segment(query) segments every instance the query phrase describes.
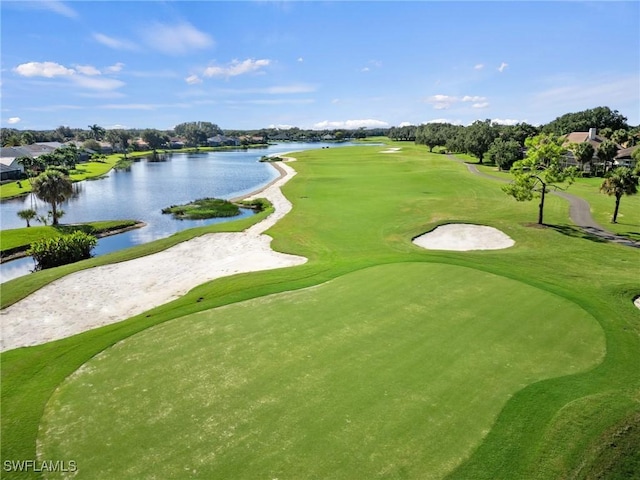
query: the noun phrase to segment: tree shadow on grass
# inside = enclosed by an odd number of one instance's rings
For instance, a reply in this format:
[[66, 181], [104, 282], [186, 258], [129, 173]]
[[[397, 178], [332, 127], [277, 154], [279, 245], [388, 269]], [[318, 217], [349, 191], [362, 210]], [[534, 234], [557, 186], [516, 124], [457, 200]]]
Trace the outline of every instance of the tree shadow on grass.
[[592, 241], [598, 243], [606, 243], [608, 240], [602, 236], [598, 235], [594, 232], [589, 231], [577, 226], [567, 225], [553, 225], [545, 224], [544, 226], [564, 235], [574, 238], [578, 238], [587, 240]]
[[599, 243], [603, 243], [612, 242], [636, 248], [640, 248], [640, 242], [636, 241], [632, 238], [614, 234], [594, 227], [582, 227], [566, 225], [547, 225], [546, 223], [545, 227], [552, 229], [564, 235], [575, 238], [579, 238]]

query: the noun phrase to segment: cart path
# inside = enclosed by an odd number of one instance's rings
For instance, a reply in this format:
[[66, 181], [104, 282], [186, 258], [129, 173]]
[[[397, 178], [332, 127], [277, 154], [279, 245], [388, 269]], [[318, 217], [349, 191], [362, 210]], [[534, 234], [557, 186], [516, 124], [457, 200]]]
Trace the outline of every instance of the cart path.
[[[586, 233], [607, 241], [635, 248], [640, 248], [640, 242], [616, 234], [607, 230], [593, 219], [588, 202], [581, 198], [561, 191], [553, 191], [551, 193], [569, 201], [569, 215], [572, 222]], [[450, 159], [467, 166], [468, 171], [475, 175], [508, 184], [508, 180], [499, 178], [479, 171], [477, 167], [451, 154], [446, 154]]]

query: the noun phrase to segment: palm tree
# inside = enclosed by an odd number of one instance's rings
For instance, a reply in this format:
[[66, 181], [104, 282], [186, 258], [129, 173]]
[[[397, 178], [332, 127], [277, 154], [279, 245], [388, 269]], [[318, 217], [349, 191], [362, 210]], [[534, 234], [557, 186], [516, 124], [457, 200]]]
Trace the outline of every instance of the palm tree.
[[639, 178], [629, 167], [618, 167], [607, 176], [600, 187], [600, 191], [616, 198], [615, 209], [611, 222], [616, 224], [620, 201], [623, 195], [633, 195], [638, 192]]
[[87, 126], [91, 131], [92, 136], [96, 141], [100, 141], [104, 136], [106, 132], [106, 130], [102, 127], [96, 124], [92, 125]]
[[26, 210], [21, 210], [17, 212], [18, 217], [24, 220], [26, 220], [27, 226], [28, 227], [30, 227], [30, 221], [37, 217], [37, 213], [36, 210], [32, 209], [24, 209]]
[[58, 225], [58, 218], [63, 214], [58, 209], [59, 205], [72, 195], [73, 189], [71, 180], [61, 172], [56, 170], [47, 170], [36, 178], [33, 185], [34, 191], [37, 197], [51, 205], [51, 212], [53, 221], [53, 225]]

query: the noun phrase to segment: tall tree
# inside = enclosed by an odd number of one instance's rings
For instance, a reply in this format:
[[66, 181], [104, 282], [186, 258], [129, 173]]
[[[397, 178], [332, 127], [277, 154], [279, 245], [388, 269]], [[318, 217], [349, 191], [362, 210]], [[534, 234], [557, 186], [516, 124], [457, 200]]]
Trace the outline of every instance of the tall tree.
[[596, 128], [600, 130], [607, 128], [614, 130], [623, 129], [628, 129], [627, 118], [622, 115], [616, 110], [612, 110], [608, 107], [597, 107], [595, 108], [573, 113], [567, 113], [557, 118], [542, 128], [543, 133], [549, 133], [557, 135], [565, 135], [572, 132], [585, 132], [592, 128]]
[[97, 141], [99, 141], [103, 139], [106, 133], [106, 130], [102, 127], [96, 124], [95, 124], [87, 126], [91, 132], [92, 138], [93, 138]]
[[154, 129], [147, 129], [142, 132], [142, 138], [149, 146], [153, 151], [154, 155], [156, 155], [156, 150], [164, 145], [166, 141], [166, 137], [159, 131]]
[[497, 135], [497, 130], [491, 125], [491, 120], [487, 119], [483, 121], [477, 120], [465, 129], [465, 144], [467, 152], [475, 156], [479, 159], [479, 163], [482, 164], [484, 155], [486, 154]]
[[618, 146], [613, 141], [609, 140], [604, 140], [600, 145], [597, 152], [597, 156], [603, 163], [605, 168], [605, 172], [609, 170], [618, 151]]
[[58, 225], [58, 220], [62, 214], [58, 206], [73, 194], [73, 189], [71, 180], [61, 172], [57, 170], [47, 170], [35, 179], [33, 185], [33, 190], [37, 197], [51, 205], [51, 213], [53, 221], [53, 225]]
[[615, 196], [615, 207], [611, 222], [613, 223], [617, 223], [617, 219], [621, 197], [624, 195], [634, 195], [638, 193], [639, 179], [638, 175], [630, 168], [626, 167], [618, 167], [610, 172], [604, 180], [600, 187], [600, 191], [610, 196]]
[[514, 163], [510, 171], [514, 174], [514, 181], [502, 187], [503, 191], [518, 201], [529, 201], [536, 197], [540, 198], [538, 213], [538, 224], [543, 224], [545, 197], [551, 190], [564, 189], [560, 186], [565, 182], [570, 185], [577, 173], [575, 167], [563, 168], [560, 163], [564, 152], [561, 138], [550, 135], [540, 135], [526, 140], [527, 153], [524, 159]]
[[500, 138], [496, 138], [487, 151], [487, 155], [490, 160], [497, 164], [500, 170], [509, 170], [516, 161], [522, 159], [522, 149], [519, 143], [514, 140], [508, 140], [506, 141]]

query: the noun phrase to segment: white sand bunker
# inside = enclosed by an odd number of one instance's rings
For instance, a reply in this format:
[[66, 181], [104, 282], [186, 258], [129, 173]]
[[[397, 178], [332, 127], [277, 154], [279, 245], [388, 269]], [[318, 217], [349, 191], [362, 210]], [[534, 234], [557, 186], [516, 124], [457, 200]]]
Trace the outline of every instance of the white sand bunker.
[[639, 309], [640, 309], [640, 295], [634, 299], [634, 305]]
[[515, 241], [503, 232], [493, 227], [469, 224], [448, 224], [439, 226], [432, 231], [414, 238], [413, 243], [423, 248], [435, 250], [465, 251], [476, 250], [492, 250], [508, 248], [514, 245]]
[[396, 153], [400, 151], [401, 149], [401, 147], [394, 147], [378, 152], [381, 153]]

